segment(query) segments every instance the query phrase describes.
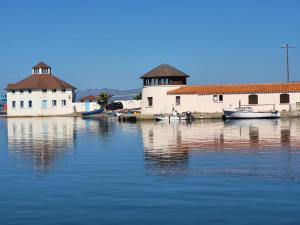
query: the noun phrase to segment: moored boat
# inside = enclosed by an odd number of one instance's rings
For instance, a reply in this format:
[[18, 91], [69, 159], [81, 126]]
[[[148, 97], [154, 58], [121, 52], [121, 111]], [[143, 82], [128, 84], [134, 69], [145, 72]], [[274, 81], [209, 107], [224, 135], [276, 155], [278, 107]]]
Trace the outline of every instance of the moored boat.
[[280, 118], [280, 112], [279, 112], [276, 110], [269, 111], [263, 112], [256, 112], [250, 107], [244, 107], [234, 108], [231, 107], [227, 108], [223, 108], [224, 115], [226, 119], [259, 119], [276, 118]]
[[192, 113], [190, 112], [185, 112], [181, 114], [177, 113], [178, 112], [174, 112], [170, 115], [162, 115], [156, 116], [156, 121], [170, 121], [168, 122], [175, 121], [180, 121], [184, 120], [185, 122], [185, 120], [190, 121], [194, 120], [194, 117]]
[[103, 113], [104, 109], [98, 109], [96, 110], [85, 112], [82, 113], [82, 116], [88, 116], [98, 114]]

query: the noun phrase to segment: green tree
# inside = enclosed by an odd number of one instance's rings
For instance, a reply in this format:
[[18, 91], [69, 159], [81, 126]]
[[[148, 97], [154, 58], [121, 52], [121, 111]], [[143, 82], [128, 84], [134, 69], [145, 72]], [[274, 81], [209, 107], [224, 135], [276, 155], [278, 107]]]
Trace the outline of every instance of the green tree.
[[108, 106], [109, 102], [109, 99], [114, 95], [109, 94], [111, 93], [105, 92], [101, 92], [103, 93], [99, 93], [99, 95], [97, 97], [97, 103], [101, 106], [105, 108]]
[[135, 96], [134, 99], [135, 100], [142, 100], [142, 93], [141, 92]]

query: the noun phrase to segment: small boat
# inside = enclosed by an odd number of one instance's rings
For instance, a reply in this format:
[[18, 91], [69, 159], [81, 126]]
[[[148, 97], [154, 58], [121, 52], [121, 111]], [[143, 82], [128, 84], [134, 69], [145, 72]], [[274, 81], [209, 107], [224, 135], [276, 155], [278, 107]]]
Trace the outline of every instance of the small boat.
[[190, 121], [194, 119], [194, 117], [192, 113], [191, 112], [187, 112], [180, 114], [176, 112], [174, 112], [170, 115], [162, 115], [156, 116], [156, 121], [170, 121], [168, 122], [175, 121], [179, 121], [186, 120]]
[[269, 111], [263, 112], [255, 112], [252, 107], [244, 107], [234, 108], [230, 107], [228, 108], [223, 108], [225, 119], [259, 119], [276, 118], [280, 118], [280, 112], [279, 112], [276, 110]]
[[98, 109], [96, 110], [85, 112], [82, 113], [82, 116], [88, 116], [102, 113], [104, 110], [105, 109]]

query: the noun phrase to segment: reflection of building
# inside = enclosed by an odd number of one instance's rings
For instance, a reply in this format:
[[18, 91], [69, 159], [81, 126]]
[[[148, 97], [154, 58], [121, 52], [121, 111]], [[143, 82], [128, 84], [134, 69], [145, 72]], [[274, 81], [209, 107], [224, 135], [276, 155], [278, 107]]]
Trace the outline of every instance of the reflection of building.
[[94, 121], [86, 121], [78, 118], [68, 117], [50, 117], [46, 118], [7, 118], [7, 128], [8, 146], [11, 153], [19, 154], [23, 158], [28, 159], [33, 159], [33, 164], [40, 169], [45, 169], [51, 167], [53, 161], [60, 155], [67, 151], [71, 151], [76, 143], [77, 136], [87, 132], [90, 136], [91, 133], [99, 133], [98, 123]]
[[141, 127], [146, 161], [153, 161], [152, 166], [160, 167], [166, 163], [173, 166], [172, 169], [176, 169], [178, 165], [184, 161], [186, 165], [188, 161], [191, 151], [216, 151], [220, 150], [239, 151], [266, 150], [270, 149], [277, 150], [283, 149], [292, 150], [298, 150], [300, 147], [300, 120], [297, 119], [293, 120], [251, 120], [224, 122], [220, 121], [210, 122], [204, 121], [188, 125], [181, 123], [143, 123]]
[[171, 113], [173, 109], [179, 112], [191, 111], [192, 112], [206, 112], [210, 113], [217, 112], [222, 112], [222, 108], [230, 106], [237, 107], [240, 105], [249, 105], [259, 111], [272, 110], [274, 106], [277, 110], [300, 110], [300, 82], [280, 83], [243, 84], [200, 85], [186, 85], [187, 81], [188, 75], [169, 65], [163, 64], [150, 71], [141, 77], [143, 79], [142, 102], [141, 114], [150, 114]]

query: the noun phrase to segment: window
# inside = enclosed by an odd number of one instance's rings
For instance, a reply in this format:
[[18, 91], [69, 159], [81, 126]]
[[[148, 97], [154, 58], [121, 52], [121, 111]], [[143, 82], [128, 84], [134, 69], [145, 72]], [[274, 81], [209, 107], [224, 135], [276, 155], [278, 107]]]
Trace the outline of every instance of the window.
[[62, 100], [62, 106], [66, 106], [67, 105], [66, 100]]
[[290, 103], [290, 101], [289, 94], [280, 94], [280, 103], [283, 104]]
[[24, 91], [21, 89], [20, 92], [22, 95]]
[[16, 108], [16, 101], [12, 101], [12, 108]]
[[213, 95], [213, 101], [216, 102], [218, 101], [218, 95]]
[[62, 92], [66, 92], [66, 89], [62, 89]]
[[32, 101], [30, 99], [28, 102], [28, 108], [32, 108]]
[[42, 108], [44, 109], [48, 108], [47, 103], [48, 105], [47, 100], [43, 100], [42, 103]]
[[24, 101], [20, 101], [20, 108], [24, 108]]
[[57, 101], [56, 100], [52, 100], [52, 107], [56, 107], [57, 105]]
[[42, 92], [45, 93], [47, 92], [47, 89], [42, 89]]
[[12, 90], [12, 93], [15, 93], [15, 90]]
[[176, 105], [180, 105], [181, 101], [180, 96], [176, 96]]
[[52, 92], [55, 93], [56, 93], [56, 89], [52, 89]]
[[148, 100], [148, 106], [151, 107], [153, 106], [153, 97], [149, 97], [147, 98]]
[[223, 102], [223, 95], [219, 95], [219, 102]]
[[29, 88], [28, 93], [32, 93], [32, 90], [30, 89]]
[[250, 95], [248, 97], [248, 103], [251, 104], [258, 104], [258, 96], [254, 94]]
[[213, 95], [213, 101], [216, 102], [223, 102], [223, 95]]

